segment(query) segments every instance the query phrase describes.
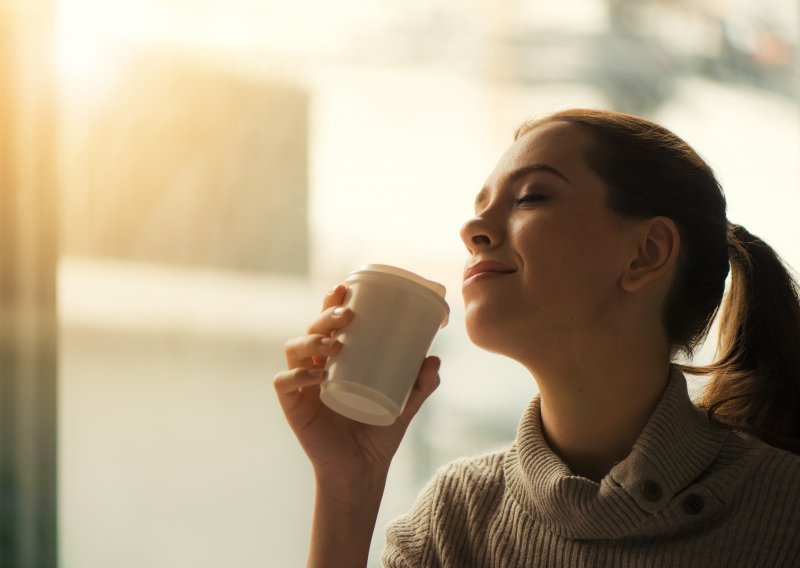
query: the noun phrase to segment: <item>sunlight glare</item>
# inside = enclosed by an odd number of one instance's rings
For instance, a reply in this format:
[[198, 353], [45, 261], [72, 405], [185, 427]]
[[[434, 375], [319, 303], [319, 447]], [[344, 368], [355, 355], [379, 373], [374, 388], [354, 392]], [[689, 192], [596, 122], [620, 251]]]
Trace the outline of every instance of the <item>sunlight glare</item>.
[[76, 90], [84, 92], [96, 92], [107, 86], [112, 78], [115, 64], [112, 46], [102, 36], [95, 20], [88, 16], [77, 14], [73, 15], [61, 12], [58, 19], [55, 47], [55, 57], [59, 78], [63, 86], [70, 90]]

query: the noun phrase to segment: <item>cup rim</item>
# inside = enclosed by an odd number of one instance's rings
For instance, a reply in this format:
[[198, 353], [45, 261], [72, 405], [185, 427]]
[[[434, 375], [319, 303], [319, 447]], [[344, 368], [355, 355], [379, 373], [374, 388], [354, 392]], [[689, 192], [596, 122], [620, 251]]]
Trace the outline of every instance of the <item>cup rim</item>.
[[427, 279], [411, 271], [390, 265], [375, 263], [371, 263], [363, 266], [357, 270], [351, 273], [352, 274], [363, 272], [374, 272], [393, 275], [409, 280], [431, 290], [443, 299], [445, 298], [446, 290], [445, 286], [436, 282]]
[[361, 275], [385, 275], [400, 279], [407, 284], [417, 284], [425, 290], [419, 292], [424, 296], [430, 297], [428, 294], [432, 293], [435, 297], [435, 301], [441, 305], [444, 310], [443, 318], [439, 326], [440, 329], [446, 326], [449, 322], [450, 308], [445, 299], [446, 290], [444, 285], [426, 279], [410, 271], [389, 265], [379, 264], [368, 264], [348, 274], [347, 280], [353, 280], [357, 278]]

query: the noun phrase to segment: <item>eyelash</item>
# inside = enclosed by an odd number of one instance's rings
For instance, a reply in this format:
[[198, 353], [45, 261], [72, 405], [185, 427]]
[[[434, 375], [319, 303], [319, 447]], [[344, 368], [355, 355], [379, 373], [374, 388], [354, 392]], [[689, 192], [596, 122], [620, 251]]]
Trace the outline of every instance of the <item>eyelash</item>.
[[542, 202], [548, 200], [548, 196], [540, 194], [530, 193], [532, 194], [527, 194], [515, 200], [515, 205], [521, 205], [526, 203], [535, 202]]

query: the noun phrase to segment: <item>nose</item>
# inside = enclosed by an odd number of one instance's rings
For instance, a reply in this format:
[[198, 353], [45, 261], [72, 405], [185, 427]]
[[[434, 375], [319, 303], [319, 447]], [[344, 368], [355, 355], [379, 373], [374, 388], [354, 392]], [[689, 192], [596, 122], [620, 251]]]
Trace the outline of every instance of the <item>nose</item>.
[[501, 236], [499, 231], [489, 225], [484, 217], [476, 216], [463, 224], [460, 230], [460, 235], [469, 252], [473, 254], [480, 249], [496, 247], [501, 242]]

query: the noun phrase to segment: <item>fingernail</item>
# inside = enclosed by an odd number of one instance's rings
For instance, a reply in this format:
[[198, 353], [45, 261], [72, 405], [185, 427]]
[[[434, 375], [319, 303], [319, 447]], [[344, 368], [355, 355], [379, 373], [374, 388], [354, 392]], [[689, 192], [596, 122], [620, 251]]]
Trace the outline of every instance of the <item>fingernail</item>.
[[341, 317], [345, 314], [346, 308], [345, 308], [341, 306], [336, 308], [333, 311], [333, 315], [337, 317]]
[[332, 338], [327, 337], [323, 338], [322, 338], [320, 342], [324, 345], [327, 346], [332, 346], [338, 343], [338, 341]]
[[322, 377], [327, 375], [327, 371], [325, 369], [319, 368], [314, 368], [307, 371], [310, 376], [318, 377]]

